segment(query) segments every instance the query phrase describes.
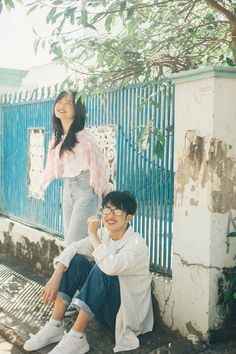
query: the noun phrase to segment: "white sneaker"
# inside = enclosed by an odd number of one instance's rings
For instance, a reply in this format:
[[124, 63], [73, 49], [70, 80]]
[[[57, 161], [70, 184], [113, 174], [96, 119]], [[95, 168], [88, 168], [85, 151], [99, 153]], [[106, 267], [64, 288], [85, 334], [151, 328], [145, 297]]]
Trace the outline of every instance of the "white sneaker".
[[59, 342], [62, 338], [65, 332], [64, 326], [62, 323], [58, 325], [53, 324], [50, 321], [45, 324], [37, 334], [31, 336], [31, 338], [26, 341], [23, 347], [25, 351], [34, 351], [42, 348], [52, 343], [54, 343]]
[[83, 354], [88, 352], [90, 348], [85, 334], [81, 335], [82, 336], [76, 335], [72, 334], [74, 333], [69, 332], [68, 334], [65, 334], [61, 341], [55, 346], [53, 350], [48, 353], [49, 354]]

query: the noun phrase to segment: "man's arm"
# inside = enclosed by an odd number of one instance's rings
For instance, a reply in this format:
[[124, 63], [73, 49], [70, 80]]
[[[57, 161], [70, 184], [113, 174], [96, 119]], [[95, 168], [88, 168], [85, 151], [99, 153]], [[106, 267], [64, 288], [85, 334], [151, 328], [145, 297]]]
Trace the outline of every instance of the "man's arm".
[[147, 247], [144, 242], [140, 236], [132, 236], [133, 239], [121, 248], [117, 254], [111, 254], [109, 249], [106, 244], [102, 244], [95, 249], [93, 253], [94, 258], [96, 263], [103, 272], [108, 275], [133, 275], [142, 271], [146, 272], [149, 268], [149, 260]]
[[55, 270], [53, 274], [41, 292], [41, 296], [42, 302], [50, 307], [56, 299], [61, 280], [63, 274], [66, 268], [64, 264], [58, 262], [56, 266]]
[[93, 249], [89, 240], [89, 237], [87, 237], [77, 242], [73, 242], [63, 250], [61, 254], [54, 259], [53, 263], [55, 268], [58, 262], [62, 263], [67, 268], [68, 268], [71, 261], [76, 254], [80, 254], [86, 256], [88, 259], [93, 260], [93, 256], [92, 255]]
[[88, 257], [92, 258], [92, 252], [101, 242], [97, 234], [98, 229], [100, 225], [100, 220], [96, 217], [92, 217], [88, 219], [88, 234], [90, 236], [86, 238], [77, 242], [73, 242], [72, 244], [65, 248], [59, 256], [54, 259], [54, 264], [55, 270], [53, 274], [45, 286], [42, 290], [41, 294], [42, 302], [50, 307], [56, 299], [62, 276], [65, 271], [68, 267], [72, 259], [77, 253], [82, 254]]

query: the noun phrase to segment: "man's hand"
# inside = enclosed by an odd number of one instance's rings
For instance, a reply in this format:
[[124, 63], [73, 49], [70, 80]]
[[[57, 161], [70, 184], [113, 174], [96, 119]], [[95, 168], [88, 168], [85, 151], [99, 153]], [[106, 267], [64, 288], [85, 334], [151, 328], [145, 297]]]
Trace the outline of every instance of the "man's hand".
[[56, 269], [51, 277], [41, 292], [41, 301], [49, 307], [53, 304], [56, 299], [61, 280], [63, 274], [66, 267], [63, 264], [59, 263], [58, 262]]
[[100, 221], [98, 217], [96, 216], [92, 216], [87, 219], [88, 229], [88, 235], [97, 235], [97, 232], [100, 225]]
[[90, 238], [90, 242], [92, 245], [94, 249], [99, 245], [101, 244], [101, 243], [97, 235], [97, 232], [100, 225], [100, 219], [96, 216], [92, 216], [87, 219], [88, 229], [88, 234]]

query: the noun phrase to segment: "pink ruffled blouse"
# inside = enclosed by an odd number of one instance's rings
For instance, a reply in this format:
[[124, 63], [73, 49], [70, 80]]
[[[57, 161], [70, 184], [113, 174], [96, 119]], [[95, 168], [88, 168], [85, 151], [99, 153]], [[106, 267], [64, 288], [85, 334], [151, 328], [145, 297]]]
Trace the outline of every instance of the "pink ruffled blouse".
[[76, 134], [77, 140], [78, 142], [73, 149], [73, 151], [66, 151], [60, 159], [59, 153], [63, 140], [53, 149], [54, 139], [50, 140], [45, 169], [41, 185], [41, 189], [43, 192], [54, 179], [62, 177], [75, 177], [85, 170], [89, 170], [90, 174], [90, 186], [94, 188], [94, 192], [100, 197], [108, 188], [109, 178], [108, 173], [108, 169], [105, 163], [104, 157], [97, 144], [85, 128], [77, 133]]

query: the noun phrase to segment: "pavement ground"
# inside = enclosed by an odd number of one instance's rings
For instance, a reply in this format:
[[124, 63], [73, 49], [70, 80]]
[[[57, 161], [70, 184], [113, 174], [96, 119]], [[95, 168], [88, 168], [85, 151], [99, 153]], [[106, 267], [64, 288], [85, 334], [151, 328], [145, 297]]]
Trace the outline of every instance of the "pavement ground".
[[14, 345], [5, 340], [1, 335], [0, 338], [0, 353], [3, 354], [21, 354], [22, 352], [21, 350], [16, 347], [14, 347]]
[[[40, 294], [42, 286], [46, 283], [47, 278], [38, 274], [34, 274], [28, 269], [10, 260], [3, 256], [0, 256], [0, 354], [16, 354], [25, 353], [22, 347], [26, 339], [28, 339], [29, 333], [36, 333], [38, 330], [50, 317], [51, 310], [49, 309], [40, 302]], [[155, 303], [156, 323], [153, 332], [140, 336], [140, 348], [129, 352], [124, 352], [124, 354], [197, 354], [236, 354], [236, 341], [223, 344], [209, 346], [203, 343], [196, 345], [180, 336], [177, 332], [170, 331], [162, 324], [158, 315], [158, 310]], [[114, 345], [114, 334], [95, 320], [90, 324], [86, 333], [91, 348], [88, 354], [112, 354]], [[70, 330], [77, 315], [72, 317], [65, 319], [66, 329]], [[45, 354], [52, 350], [53, 345], [44, 348], [34, 353], [37, 354]]]

